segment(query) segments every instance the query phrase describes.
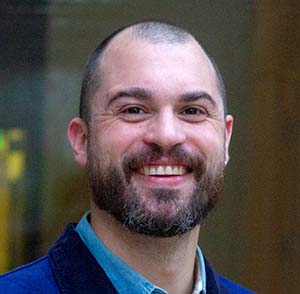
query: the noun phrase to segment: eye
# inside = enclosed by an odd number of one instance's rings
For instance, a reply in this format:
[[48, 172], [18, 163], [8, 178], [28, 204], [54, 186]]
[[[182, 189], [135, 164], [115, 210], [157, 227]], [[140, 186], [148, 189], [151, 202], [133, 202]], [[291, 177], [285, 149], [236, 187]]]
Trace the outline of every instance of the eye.
[[195, 123], [200, 122], [206, 119], [209, 114], [208, 115], [208, 111], [204, 108], [200, 106], [189, 106], [185, 108], [179, 113], [179, 114], [183, 120], [184, 120], [188, 122]]
[[149, 113], [146, 108], [141, 106], [135, 105], [126, 105], [119, 110], [119, 114], [121, 118], [122, 117], [123, 120], [129, 122], [140, 122], [148, 118], [149, 117]]
[[122, 110], [121, 113], [128, 114], [142, 114], [146, 113], [139, 107], [135, 106], [131, 107], [128, 107]]
[[207, 114], [205, 110], [201, 108], [193, 107], [189, 107], [185, 109], [182, 112], [182, 114], [187, 115], [205, 115]]

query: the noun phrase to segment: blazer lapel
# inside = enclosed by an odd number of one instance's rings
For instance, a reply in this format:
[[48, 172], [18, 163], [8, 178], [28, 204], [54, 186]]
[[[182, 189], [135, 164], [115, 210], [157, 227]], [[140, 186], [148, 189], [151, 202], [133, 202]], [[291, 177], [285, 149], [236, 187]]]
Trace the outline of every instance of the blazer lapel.
[[206, 289], [207, 293], [212, 294], [229, 294], [229, 293], [223, 286], [217, 274], [209, 263], [206, 258], [204, 258], [205, 262], [206, 278]]
[[112, 294], [117, 292], [105, 273], [80, 238], [78, 234], [75, 230], [76, 224], [69, 224], [61, 236], [52, 247], [49, 251], [48, 254], [50, 265], [55, 277], [60, 292], [64, 294], [91, 293]]

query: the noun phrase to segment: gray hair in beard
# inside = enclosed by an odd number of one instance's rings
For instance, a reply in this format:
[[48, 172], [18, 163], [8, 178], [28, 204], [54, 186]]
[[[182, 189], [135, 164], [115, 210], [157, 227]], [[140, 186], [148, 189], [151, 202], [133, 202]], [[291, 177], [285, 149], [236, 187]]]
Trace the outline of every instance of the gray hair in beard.
[[[116, 220], [126, 227], [132, 232], [159, 237], [170, 237], [184, 234], [192, 229], [198, 224], [202, 224], [207, 217], [209, 213], [215, 206], [223, 186], [224, 164], [223, 160], [213, 171], [208, 171], [206, 165], [204, 156], [200, 153], [196, 156], [189, 153], [177, 146], [167, 151], [162, 150], [159, 146], [151, 146], [136, 153], [125, 156], [121, 168], [114, 166], [106, 167], [102, 164], [102, 160], [96, 160], [90, 145], [89, 150], [89, 162], [88, 169], [90, 186], [92, 190], [92, 199], [98, 208], [107, 212], [113, 216]], [[130, 180], [135, 170], [144, 165], [154, 160], [160, 159], [163, 155], [188, 167], [193, 171], [195, 183], [195, 187], [191, 192], [188, 202], [180, 207], [176, 207], [176, 214], [171, 216], [166, 213], [155, 215], [148, 211], [146, 205], [142, 201], [136, 188], [131, 184]], [[179, 192], [172, 189], [151, 189], [148, 193], [159, 202], [169, 203], [171, 205], [178, 205]]]

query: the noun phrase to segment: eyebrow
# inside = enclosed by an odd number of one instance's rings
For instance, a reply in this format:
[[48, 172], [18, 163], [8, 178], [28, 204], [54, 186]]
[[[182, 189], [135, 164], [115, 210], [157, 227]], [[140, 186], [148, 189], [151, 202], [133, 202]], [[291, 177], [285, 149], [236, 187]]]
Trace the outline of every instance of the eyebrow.
[[144, 101], [142, 100], [147, 100], [152, 98], [152, 92], [143, 88], [137, 87], [133, 87], [131, 88], [130, 88], [119, 91], [113, 95], [109, 101], [108, 105], [112, 104], [114, 101], [122, 97], [133, 97], [139, 100]]
[[181, 100], [184, 102], [194, 102], [198, 100], [207, 100], [214, 106], [216, 106], [216, 102], [207, 92], [203, 91], [194, 91], [192, 92], [186, 93], [180, 96], [180, 100]]
[[[133, 88], [123, 89], [114, 94], [109, 101], [108, 105], [112, 104], [114, 101], [122, 97], [133, 97], [141, 101], [147, 100], [151, 100], [153, 96], [152, 92], [144, 88], [136, 87], [131, 87]], [[203, 91], [193, 91], [182, 94], [179, 98], [179, 101], [184, 102], [194, 102], [200, 100], [206, 100], [210, 102], [213, 106], [216, 106], [216, 103], [214, 99], [207, 92]]]

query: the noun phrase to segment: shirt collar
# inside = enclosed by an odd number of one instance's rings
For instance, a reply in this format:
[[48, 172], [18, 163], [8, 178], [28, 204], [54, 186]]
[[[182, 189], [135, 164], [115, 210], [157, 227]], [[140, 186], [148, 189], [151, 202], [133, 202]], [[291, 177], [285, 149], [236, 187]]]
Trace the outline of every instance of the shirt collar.
[[201, 250], [199, 246], [197, 246], [197, 255], [195, 267], [196, 277], [193, 293], [191, 294], [206, 294], [206, 275], [204, 258]]
[[[84, 243], [90, 251], [98, 263], [103, 269], [118, 292], [126, 294], [138, 294], [142, 293], [149, 294], [167, 294], [166, 291], [156, 286], [128, 265], [121, 259], [117, 256], [107, 247], [105, 245], [96, 234], [89, 223], [88, 219], [90, 212], [86, 212], [76, 227], [77, 232]], [[193, 294], [207, 293], [205, 291], [206, 282], [204, 259], [201, 251], [199, 247], [197, 247], [197, 255], [198, 257], [196, 263], [196, 280]]]

